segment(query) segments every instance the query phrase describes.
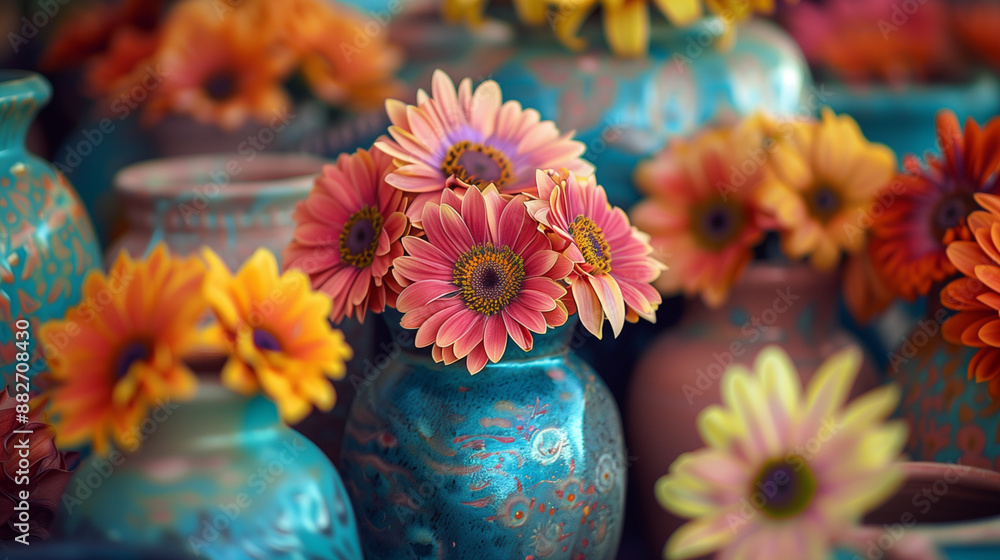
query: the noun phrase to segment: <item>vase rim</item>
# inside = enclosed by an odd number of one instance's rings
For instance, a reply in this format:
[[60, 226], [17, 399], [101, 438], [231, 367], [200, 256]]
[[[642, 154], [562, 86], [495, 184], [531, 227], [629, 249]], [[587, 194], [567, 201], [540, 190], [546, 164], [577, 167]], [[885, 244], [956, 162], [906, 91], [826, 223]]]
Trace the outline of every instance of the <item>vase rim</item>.
[[40, 105], [45, 104], [51, 96], [51, 86], [46, 78], [37, 72], [15, 69], [0, 69], [0, 99], [36, 97]]
[[[203, 197], [225, 199], [250, 198], [262, 194], [282, 195], [302, 199], [309, 191], [324, 165], [332, 163], [329, 159], [310, 154], [290, 152], [258, 152], [251, 160], [236, 152], [162, 158], [144, 161], [127, 166], [116, 173], [113, 181], [115, 189], [119, 194], [135, 198], [151, 199], [188, 193], [193, 196], [204, 190]], [[230, 185], [239, 187], [227, 189]], [[231, 167], [237, 171], [227, 171]]]
[[[900, 464], [906, 481], [930, 484], [940, 481], [948, 482], [944, 477], [954, 469], [959, 468], [964, 470], [959, 480], [949, 484], [1000, 495], [1000, 472], [987, 469], [954, 463], [922, 461], [908, 461]], [[1000, 534], [1000, 515], [990, 516], [962, 521], [921, 523], [909, 529], [927, 537], [941, 544], [958, 544], [979, 542], [983, 535], [977, 528], [987, 530], [993, 535]], [[866, 529], [882, 529], [882, 524], [865, 524], [861, 526]], [[957, 526], [974, 529], [958, 533], [954, 532]]]

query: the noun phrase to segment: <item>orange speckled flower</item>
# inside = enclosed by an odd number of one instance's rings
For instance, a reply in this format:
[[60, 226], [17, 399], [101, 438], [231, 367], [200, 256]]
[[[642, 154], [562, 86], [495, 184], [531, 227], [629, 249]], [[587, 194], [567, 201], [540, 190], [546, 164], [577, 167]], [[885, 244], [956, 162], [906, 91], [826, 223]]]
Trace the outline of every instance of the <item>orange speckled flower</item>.
[[264, 249], [258, 249], [234, 276], [214, 252], [206, 248], [202, 253], [209, 266], [204, 291], [209, 305], [219, 322], [209, 330], [208, 339], [228, 347], [230, 354], [222, 373], [222, 383], [239, 393], [250, 394], [260, 390], [276, 403], [282, 418], [292, 425], [306, 416], [314, 405], [323, 410], [331, 410], [337, 396], [329, 379], [341, 379], [345, 373], [345, 361], [351, 358], [352, 352], [340, 331], [332, 329], [328, 321], [331, 305], [330, 298], [321, 292], [312, 292], [308, 276], [300, 270], [290, 270], [280, 275], [275, 255]]
[[989, 396], [995, 399], [1000, 398], [1000, 242], [1000, 196], [979, 193], [975, 195], [975, 201], [986, 210], [971, 212], [967, 222], [975, 241], [957, 240], [947, 246], [947, 257], [964, 276], [952, 281], [942, 290], [941, 297], [942, 304], [959, 312], [947, 320], [942, 329], [945, 339], [951, 342], [981, 348], [969, 364], [969, 379], [987, 383]]
[[274, 35], [267, 22], [260, 22], [248, 5], [240, 7], [220, 18], [212, 2], [187, 2], [176, 5], [162, 28], [161, 44], [153, 58], [154, 63], [160, 65], [164, 78], [162, 83], [150, 92], [147, 117], [154, 121], [169, 113], [186, 114], [203, 123], [216, 124], [227, 129], [236, 129], [252, 118], [266, 123], [282, 115], [290, 102], [281, 84], [294, 65], [293, 53], [273, 40]]
[[845, 115], [836, 116], [829, 108], [824, 108], [820, 122], [791, 122], [789, 134], [773, 152], [769, 161], [777, 179], [758, 190], [758, 200], [763, 209], [774, 217], [782, 234], [782, 249], [793, 260], [808, 256], [815, 269], [830, 270], [839, 263], [842, 251], [854, 254], [863, 247], [866, 237], [862, 228], [865, 216], [878, 190], [890, 183], [896, 168], [896, 156], [887, 146], [867, 142], [854, 119]]
[[754, 135], [749, 136], [742, 130], [719, 129], [707, 131], [689, 142], [678, 141], [650, 160], [640, 163], [635, 172], [635, 182], [648, 197], [632, 210], [631, 215], [636, 226], [650, 235], [653, 248], [670, 265], [656, 281], [656, 287], [664, 294], [671, 295], [682, 292], [689, 296], [700, 295], [708, 307], [717, 307], [723, 304], [731, 288], [753, 257], [753, 248], [763, 237], [755, 195], [757, 189], [772, 178], [765, 166], [753, 165], [750, 174], [733, 175], [733, 169], [739, 169], [745, 161], [753, 161]]
[[127, 435], [145, 418], [148, 409], [170, 399], [190, 399], [196, 391], [196, 378], [182, 361], [200, 342], [198, 323], [205, 309], [201, 288], [205, 268], [199, 259], [173, 257], [161, 243], [143, 261], [134, 261], [123, 251], [112, 265], [107, 275], [94, 271], [86, 278], [82, 302], [69, 309], [63, 320], [51, 321], [42, 326], [40, 333], [54, 386], [51, 390], [51, 411], [57, 418], [55, 427], [63, 445], [73, 446], [89, 441], [97, 454], [107, 453], [110, 441], [128, 450], [137, 443]]
[[400, 238], [408, 231], [403, 193], [385, 182], [385, 177], [394, 167], [391, 157], [374, 148], [371, 152], [359, 150], [353, 155], [342, 154], [335, 165], [326, 165], [308, 197], [297, 205], [293, 217], [297, 223], [293, 239], [282, 254], [285, 267], [301, 269], [311, 277], [313, 287], [331, 296], [333, 304], [330, 318], [335, 324], [352, 315], [363, 323], [366, 310], [381, 314], [387, 302], [394, 306], [396, 293], [385, 285], [393, 278], [389, 272], [394, 260], [404, 253]]
[[904, 162], [906, 173], [898, 174], [895, 181], [880, 198], [893, 201], [884, 205], [884, 214], [876, 220], [872, 228], [872, 257], [879, 273], [898, 294], [911, 300], [928, 293], [933, 283], [942, 281], [954, 274], [956, 270], [945, 253], [946, 246], [955, 239], [970, 240], [971, 236], [966, 226], [966, 217], [978, 207], [973, 197], [978, 192], [998, 194], [1000, 183], [1000, 118], [992, 120], [982, 129], [970, 118], [963, 132], [954, 114], [948, 110], [937, 114], [937, 137], [942, 152], [940, 156], [928, 156], [925, 168], [916, 157], [910, 156]]

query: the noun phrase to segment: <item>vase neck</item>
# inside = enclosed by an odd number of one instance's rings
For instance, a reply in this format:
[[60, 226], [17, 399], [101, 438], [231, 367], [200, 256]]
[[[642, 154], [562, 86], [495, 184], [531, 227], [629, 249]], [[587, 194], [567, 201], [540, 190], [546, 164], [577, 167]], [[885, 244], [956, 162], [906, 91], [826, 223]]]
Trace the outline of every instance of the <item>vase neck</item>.
[[253, 437], [254, 432], [276, 429], [281, 426], [275, 404], [262, 396], [244, 396], [231, 391], [220, 383], [218, 373], [199, 376], [198, 394], [191, 400], [166, 402], [152, 408], [146, 418], [133, 431], [133, 446], [128, 439], [124, 451], [133, 452], [137, 448], [144, 455], [172, 455], [180, 450], [187, 451], [198, 448], [211, 448], [228, 442], [235, 438]]
[[36, 114], [51, 98], [51, 86], [41, 75], [30, 72], [7, 70], [0, 72], [0, 153], [11, 151], [23, 151], [27, 132]]
[[690, 302], [692, 308], [685, 314], [684, 322], [689, 326], [709, 320], [719, 324], [718, 317], [724, 317], [724, 328], [737, 333], [763, 325], [771, 329], [775, 335], [778, 331], [794, 331], [813, 330], [838, 324], [836, 310], [839, 293], [838, 275], [835, 271], [820, 272], [807, 265], [779, 265], [751, 264], [741, 280], [733, 288], [726, 303], [718, 309], [710, 309], [700, 301]]

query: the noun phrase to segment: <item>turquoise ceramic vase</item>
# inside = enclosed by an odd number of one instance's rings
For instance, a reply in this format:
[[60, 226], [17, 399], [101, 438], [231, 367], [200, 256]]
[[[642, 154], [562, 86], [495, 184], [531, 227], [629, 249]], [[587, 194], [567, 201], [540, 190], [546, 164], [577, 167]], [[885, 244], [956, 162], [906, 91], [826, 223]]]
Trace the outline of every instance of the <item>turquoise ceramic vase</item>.
[[235, 559], [362, 559], [354, 515], [337, 470], [315, 445], [280, 422], [274, 403], [262, 397], [248, 398], [235, 394], [217, 382], [218, 373], [200, 376], [199, 392], [192, 402], [161, 404], [134, 430], [130, 443], [137, 450], [123, 454], [113, 450], [107, 457], [92, 456], [79, 468], [63, 496], [60, 522], [65, 536], [76, 539], [91, 538], [139, 547], [159, 546], [175, 548], [210, 560]]
[[968, 365], [978, 349], [948, 343], [941, 335], [941, 326], [951, 314], [948, 310], [938, 307], [923, 318], [889, 355], [888, 377], [902, 388], [904, 393], [898, 414], [908, 422], [910, 430], [906, 452], [915, 460], [947, 462], [1000, 471], [1000, 402], [990, 400], [985, 383], [977, 383], [968, 376]]
[[[72, 187], [49, 163], [26, 151], [25, 136], [38, 110], [47, 103], [51, 95], [51, 85], [38, 74], [15, 71], [0, 71], [0, 359], [0, 368], [6, 380], [13, 383], [15, 376], [15, 355], [24, 350], [15, 346], [15, 339], [28, 342], [32, 361], [41, 357], [37, 335], [39, 326], [45, 321], [62, 317], [67, 308], [81, 300], [81, 285], [87, 272], [101, 265], [101, 258], [89, 218]], [[16, 322], [23, 319], [31, 325], [25, 329], [15, 327]], [[28, 374], [38, 373], [42, 366], [35, 363]], [[27, 331], [27, 335], [16, 335], [15, 331]]]
[[826, 101], [824, 93], [811, 88], [811, 78], [802, 54], [789, 36], [772, 24], [758, 20], [740, 27], [735, 44], [726, 49], [717, 45], [724, 28], [720, 19], [708, 18], [688, 28], [675, 28], [662, 21], [652, 22], [649, 56], [631, 59], [616, 57], [606, 49], [601, 25], [584, 25], [582, 35], [592, 47], [576, 54], [557, 42], [550, 30], [527, 29], [517, 39], [517, 48], [512, 57], [489, 75], [501, 85], [505, 99], [516, 99], [525, 107], [537, 109], [543, 118], [555, 121], [562, 131], [576, 130], [576, 137], [587, 145], [584, 157], [596, 165], [599, 182], [607, 188], [611, 203], [627, 209], [639, 198], [630, 178], [637, 162], [663, 147], [670, 138], [691, 134], [711, 121], [741, 116], [763, 109], [775, 115], [813, 115]]
[[357, 512], [366, 559], [508, 560], [525, 558], [614, 560], [623, 528], [626, 470], [622, 430], [617, 407], [600, 378], [570, 350], [573, 328], [567, 325], [535, 338], [533, 351], [525, 353], [511, 343], [502, 360], [471, 376], [463, 363], [435, 365], [428, 350], [413, 348], [413, 332], [396, 329], [394, 341], [360, 388], [349, 417], [341, 461], [344, 478]]

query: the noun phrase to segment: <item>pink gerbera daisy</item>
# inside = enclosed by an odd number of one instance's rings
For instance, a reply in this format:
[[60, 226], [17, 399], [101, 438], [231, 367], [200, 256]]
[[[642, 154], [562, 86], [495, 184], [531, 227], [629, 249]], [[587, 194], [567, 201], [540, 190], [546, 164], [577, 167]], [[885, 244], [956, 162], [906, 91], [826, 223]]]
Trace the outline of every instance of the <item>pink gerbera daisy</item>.
[[402, 241], [408, 255], [396, 259], [394, 273], [404, 288], [397, 301], [397, 309], [404, 314], [401, 323], [404, 328], [417, 329], [415, 342], [418, 347], [432, 346], [434, 360], [449, 364], [466, 357], [470, 373], [478, 373], [489, 361], [497, 363], [505, 352], [508, 336], [525, 352], [533, 347], [532, 333], [543, 334], [547, 328], [563, 325], [569, 316], [565, 306], [560, 300], [567, 292], [561, 283], [573, 268], [573, 264], [552, 249], [550, 240], [527, 213], [524, 194], [505, 199], [493, 185], [481, 191], [471, 188], [461, 200], [451, 189], [443, 191], [440, 205], [431, 201], [425, 205], [422, 218], [426, 239], [408, 236]]
[[386, 108], [393, 125], [388, 129], [392, 139], [383, 136], [375, 145], [395, 158], [399, 167], [386, 180], [398, 188], [415, 194], [407, 212], [412, 221], [419, 222], [425, 203], [438, 201], [447, 183], [467, 189], [474, 186], [482, 189], [491, 184], [506, 194], [534, 191], [536, 169], [565, 168], [580, 174], [592, 174], [593, 166], [579, 158], [586, 148], [583, 143], [572, 140], [573, 132], [561, 134], [552, 121], [542, 121], [537, 110], [523, 108], [517, 101], [502, 102], [500, 87], [493, 81], [484, 82], [473, 91], [471, 79], [464, 79], [456, 92], [453, 81], [439, 69], [433, 74], [431, 98], [422, 90], [418, 91], [417, 106], [407, 105], [397, 100], [387, 100]]
[[310, 276], [313, 288], [328, 294], [334, 299], [330, 319], [336, 323], [352, 315], [363, 322], [365, 311], [383, 312], [387, 299], [391, 305], [396, 293], [392, 290], [386, 290], [387, 274], [395, 258], [404, 254], [400, 240], [409, 228], [405, 213], [406, 202], [402, 193], [385, 182], [385, 177], [393, 165], [390, 157], [376, 149], [369, 152], [362, 149], [351, 155], [342, 154], [334, 165], [325, 165], [308, 197], [297, 206], [293, 216], [297, 223], [293, 239], [283, 252], [284, 267], [301, 269]]
[[609, 205], [605, 191], [592, 176], [582, 181], [566, 169], [559, 173], [537, 170], [537, 182], [540, 199], [528, 202], [528, 211], [566, 243], [565, 255], [576, 264], [568, 280], [583, 325], [598, 338], [602, 337], [604, 317], [608, 319], [617, 338], [626, 319], [634, 323], [641, 317], [655, 323], [655, 311], [661, 302], [660, 294], [649, 284], [659, 276], [664, 266], [653, 258], [648, 236], [632, 227], [626, 214], [619, 208]]

